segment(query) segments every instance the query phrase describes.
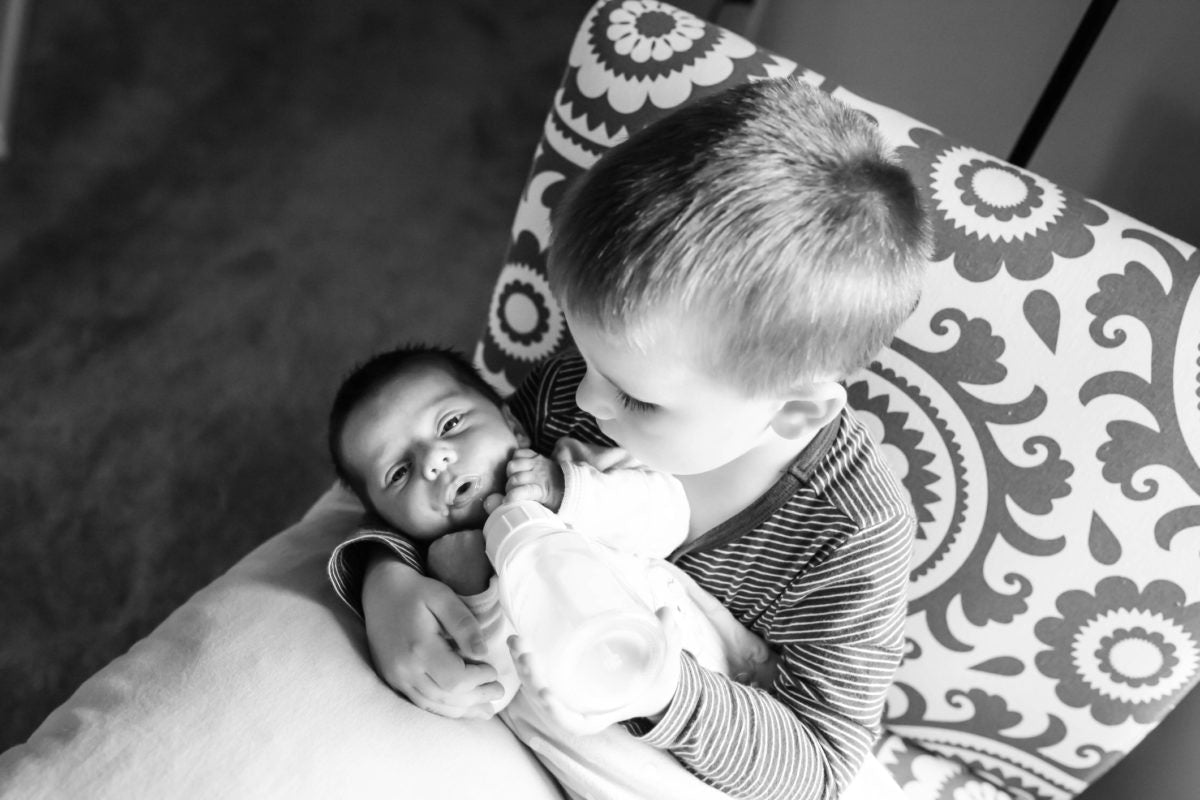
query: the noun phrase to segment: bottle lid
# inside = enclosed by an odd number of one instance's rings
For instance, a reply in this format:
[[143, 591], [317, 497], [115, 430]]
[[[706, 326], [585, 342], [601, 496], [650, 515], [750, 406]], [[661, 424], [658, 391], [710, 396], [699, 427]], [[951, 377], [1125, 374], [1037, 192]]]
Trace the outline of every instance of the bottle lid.
[[501, 505], [494, 510], [484, 524], [485, 549], [489, 559], [499, 570], [499, 564], [505, 554], [522, 541], [526, 541], [530, 538], [566, 528], [556, 514], [539, 503], [532, 501], [520, 501]]

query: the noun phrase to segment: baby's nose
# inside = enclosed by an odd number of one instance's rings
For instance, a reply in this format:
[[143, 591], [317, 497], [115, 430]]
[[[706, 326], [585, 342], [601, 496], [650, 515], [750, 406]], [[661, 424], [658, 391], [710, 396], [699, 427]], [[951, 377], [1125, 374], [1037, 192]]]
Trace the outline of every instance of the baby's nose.
[[429, 480], [434, 480], [445, 471], [448, 466], [456, 461], [456, 455], [453, 449], [440, 443], [436, 443], [427, 449], [424, 460], [423, 469], [424, 477]]

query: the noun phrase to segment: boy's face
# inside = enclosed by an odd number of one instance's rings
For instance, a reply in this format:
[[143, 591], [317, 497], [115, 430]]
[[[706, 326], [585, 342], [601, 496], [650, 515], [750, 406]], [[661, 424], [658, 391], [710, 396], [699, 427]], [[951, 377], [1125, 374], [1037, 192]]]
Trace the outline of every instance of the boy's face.
[[692, 351], [703, 339], [691, 325], [662, 325], [643, 349], [633, 347], [566, 313], [569, 327], [588, 368], [575, 396], [579, 407], [595, 417], [602, 431], [647, 466], [677, 475], [693, 475], [709, 472], [726, 465], [765, 442], [774, 435], [769, 425], [780, 407], [778, 399], [749, 397], [736, 387], [712, 377], [693, 366], [699, 362]]
[[512, 418], [500, 407], [434, 363], [412, 365], [349, 415], [342, 436], [343, 457], [351, 472], [361, 478], [374, 508], [389, 524], [419, 540], [431, 540], [451, 531], [480, 528], [487, 517], [482, 502], [491, 492], [504, 492], [507, 462], [519, 444]]

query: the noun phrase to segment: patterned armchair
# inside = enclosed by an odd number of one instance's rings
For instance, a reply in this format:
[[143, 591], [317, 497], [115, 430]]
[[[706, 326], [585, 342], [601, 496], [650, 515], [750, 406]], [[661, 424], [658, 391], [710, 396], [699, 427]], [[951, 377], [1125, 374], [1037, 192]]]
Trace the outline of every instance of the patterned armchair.
[[[1129, 751], [1192, 687], [1200, 674], [1200, 364], [1200, 266], [1194, 249], [1087, 199], [945, 137], [931, 128], [800, 72], [874, 118], [915, 174], [933, 214], [938, 243], [922, 304], [878, 363], [849, 382], [850, 395], [908, 489], [920, 519], [919, 539], [912, 574], [907, 656], [889, 700], [879, 755], [912, 800], [1060, 799], [1075, 795]], [[361, 623], [334, 597], [323, 572], [330, 549], [354, 526], [362, 508], [335, 487], [295, 525], [270, 539], [178, 609], [155, 631], [85, 682], [25, 743], [0, 754], [0, 797], [237, 797], [434, 797], [547, 799], [559, 796], [554, 784], [500, 722], [465, 723], [426, 714], [392, 693], [371, 670]], [[655, 0], [604, 0], [589, 11], [575, 42], [521, 201], [477, 360], [497, 384], [511, 387], [535, 361], [566, 345], [563, 322], [545, 283], [543, 259], [552, 208], [566, 182], [622, 136], [689, 99], [736, 81], [791, 74], [797, 66]]]
[[880, 757], [912, 798], [1072, 798], [1131, 749], [1200, 678], [1200, 563], [1195, 552], [1200, 515], [1200, 261], [1192, 248], [1063, 187], [952, 140], [930, 127], [873, 103], [711, 24], [655, 0], [610, 0], [594, 5], [579, 30], [522, 198], [476, 361], [499, 386], [514, 386], [531, 364], [568, 343], [561, 315], [547, 288], [544, 265], [550, 213], [565, 183], [630, 132], [693, 98], [742, 81], [797, 73], [871, 116], [911, 169], [931, 210], [937, 244], [921, 306], [877, 363], [848, 383], [851, 403], [872, 427], [912, 499], [920, 520], [917, 550], [911, 573], [907, 655], [889, 700]]

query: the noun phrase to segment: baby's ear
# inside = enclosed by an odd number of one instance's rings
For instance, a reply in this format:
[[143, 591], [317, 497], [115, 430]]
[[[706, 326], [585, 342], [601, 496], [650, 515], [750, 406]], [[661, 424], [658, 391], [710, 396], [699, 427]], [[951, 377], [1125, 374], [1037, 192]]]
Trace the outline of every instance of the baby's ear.
[[780, 436], [787, 439], [796, 439], [813, 434], [838, 416], [847, 403], [846, 391], [842, 384], [835, 382], [820, 382], [788, 391], [771, 424], [772, 429]]
[[501, 411], [505, 419], [516, 438], [518, 447], [526, 448], [531, 447], [531, 440], [521, 424], [513, 414], [507, 405], [501, 405]]

